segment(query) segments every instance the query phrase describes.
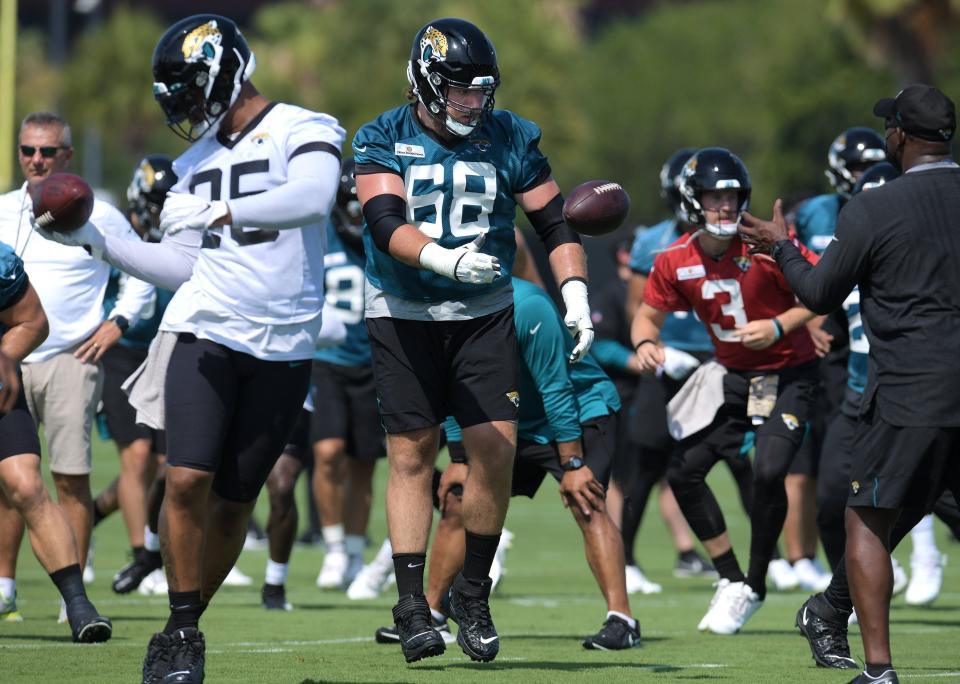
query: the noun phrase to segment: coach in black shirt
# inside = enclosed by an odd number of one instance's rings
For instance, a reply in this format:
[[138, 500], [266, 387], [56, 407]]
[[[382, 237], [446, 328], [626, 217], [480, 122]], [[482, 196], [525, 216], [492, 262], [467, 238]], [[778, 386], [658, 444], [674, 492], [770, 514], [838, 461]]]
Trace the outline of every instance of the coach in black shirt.
[[[813, 311], [825, 314], [837, 310], [855, 285], [859, 285], [864, 328], [870, 344], [871, 376], [863, 398], [855, 442], [847, 516], [846, 568], [864, 642], [868, 673], [853, 681], [897, 682], [891, 663], [888, 630], [889, 604], [892, 582], [888, 549], [925, 513], [946, 486], [956, 493], [960, 478], [960, 249], [960, 168], [949, 155], [956, 124], [954, 103], [936, 88], [915, 84], [876, 104], [873, 112], [885, 120], [888, 159], [906, 171], [900, 178], [853, 198], [840, 213], [835, 237], [816, 267], [811, 266], [788, 238], [778, 199], [772, 222], [745, 215], [742, 230], [745, 239], [763, 251], [769, 250], [802, 303]], [[824, 598], [844, 597], [833, 585]], [[842, 585], [846, 579], [842, 571], [836, 580]]]

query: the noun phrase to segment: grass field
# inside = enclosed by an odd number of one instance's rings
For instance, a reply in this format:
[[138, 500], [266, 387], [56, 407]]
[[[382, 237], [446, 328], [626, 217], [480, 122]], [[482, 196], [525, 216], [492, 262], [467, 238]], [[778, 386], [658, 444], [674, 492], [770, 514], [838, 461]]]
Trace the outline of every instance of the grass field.
[[[287, 595], [296, 607], [292, 613], [265, 612], [258, 603], [267, 551], [243, 552], [239, 567], [257, 580], [254, 588], [222, 590], [201, 623], [207, 639], [207, 682], [355, 682], [520, 681], [524, 682], [706, 680], [737, 682], [847, 682], [852, 673], [817, 669], [792, 622], [803, 593], [771, 593], [744, 633], [731, 637], [698, 634], [696, 627], [713, 591], [708, 581], [672, 579], [673, 554], [656, 512], [651, 509], [641, 530], [640, 559], [649, 576], [664, 585], [664, 593], [651, 597], [633, 596], [632, 608], [641, 621], [644, 647], [621, 653], [585, 652], [579, 638], [598, 629], [604, 617], [604, 606], [583, 558], [579, 536], [568, 513], [561, 508], [554, 484], [546, 482], [536, 500], [514, 500], [507, 525], [516, 535], [503, 582], [491, 605], [503, 641], [499, 658], [491, 664], [474, 664], [453, 644], [444, 656], [405, 666], [398, 648], [376, 644], [372, 637], [376, 627], [389, 621], [394, 590], [375, 602], [350, 602], [340, 593], [321, 593], [313, 584], [322, 559], [322, 551], [297, 547], [293, 557]], [[0, 682], [138, 682], [145, 646], [151, 634], [163, 625], [167, 612], [165, 597], [115, 596], [109, 588], [113, 574], [126, 560], [126, 538], [119, 514], [96, 529], [96, 581], [89, 591], [97, 606], [114, 620], [114, 638], [105, 645], [72, 645], [65, 626], [56, 624], [59, 596], [25, 545], [20, 557], [18, 587], [23, 623], [0, 623]], [[893, 614], [893, 647], [901, 678], [960, 682], [960, 569], [948, 566], [944, 592], [934, 607], [913, 610], [896, 599]], [[747, 521], [738, 510], [729, 478], [720, 470], [713, 477], [742, 561], [747, 557]], [[118, 470], [113, 447], [96, 443], [94, 489], [104, 486]], [[378, 543], [384, 533], [382, 495], [377, 496], [371, 535]], [[960, 559], [960, 547], [945, 539], [943, 526], [937, 523], [941, 548]], [[854, 656], [862, 656], [857, 629], [851, 633]], [[909, 546], [897, 552], [901, 563], [908, 564]], [[257, 517], [265, 521], [266, 509], [261, 504]]]

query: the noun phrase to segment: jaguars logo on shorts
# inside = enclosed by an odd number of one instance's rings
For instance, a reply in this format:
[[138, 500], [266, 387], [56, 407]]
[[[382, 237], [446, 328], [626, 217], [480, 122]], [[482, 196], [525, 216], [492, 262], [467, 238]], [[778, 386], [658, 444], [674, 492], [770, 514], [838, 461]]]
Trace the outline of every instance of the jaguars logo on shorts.
[[786, 413], [782, 413], [781, 416], [782, 419], [787, 428], [792, 431], [796, 430], [800, 424], [798, 418], [794, 414]]
[[519, 392], [515, 391], [512, 391], [505, 394], [507, 398], [514, 406], [519, 408], [520, 398]]

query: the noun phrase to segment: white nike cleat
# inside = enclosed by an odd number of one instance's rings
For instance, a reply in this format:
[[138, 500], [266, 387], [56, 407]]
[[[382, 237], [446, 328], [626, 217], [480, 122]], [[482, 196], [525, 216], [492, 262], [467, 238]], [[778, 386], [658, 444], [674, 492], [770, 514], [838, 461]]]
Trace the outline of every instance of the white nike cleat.
[[511, 547], [514, 536], [509, 530], [503, 527], [493, 562], [490, 571], [489, 576], [492, 582], [491, 592], [496, 589], [504, 574], [506, 574], [505, 562], [507, 551]]
[[145, 577], [136, 590], [143, 596], [157, 595], [163, 595], [167, 593], [168, 588], [166, 576], [162, 567], [154, 570]]
[[908, 577], [905, 570], [893, 556], [891, 556], [891, 560], [893, 573], [893, 580], [892, 595], [896, 596], [904, 591], [908, 585]]
[[362, 568], [347, 589], [347, 597], [352, 600], [368, 600], [377, 598], [380, 594], [393, 580], [393, 574], [392, 547], [388, 538], [383, 542], [374, 559]]
[[22, 622], [23, 618], [18, 609], [16, 603], [16, 594], [14, 590], [13, 596], [7, 597], [0, 591], [0, 622]]
[[649, 580], [638, 566], [634, 565], [629, 565], [625, 567], [626, 589], [628, 594], [640, 593], [644, 595], [657, 594], [662, 592], [662, 586]]
[[820, 572], [811, 560], [806, 558], [802, 558], [791, 565], [801, 588], [806, 591], [817, 592], [822, 592], [829, 586], [831, 578], [830, 574]]
[[728, 579], [721, 579], [714, 584], [716, 590], [709, 603], [708, 610], [704, 616], [700, 621], [697, 628], [700, 631], [707, 631], [713, 609], [717, 604], [720, 596], [727, 586], [731, 584]]
[[253, 581], [252, 577], [246, 575], [235, 566], [234, 566], [223, 580], [222, 584], [226, 586], [243, 587], [252, 585]]
[[800, 586], [800, 582], [796, 574], [792, 565], [783, 558], [773, 560], [769, 563], [767, 576], [769, 581], [777, 591], [787, 591], [795, 589]]
[[323, 564], [316, 581], [318, 588], [326, 590], [329, 589], [340, 589], [344, 584], [347, 570], [349, 563], [349, 558], [347, 554], [344, 550], [335, 550], [333, 551], [328, 551], [324, 558]]
[[728, 585], [720, 594], [716, 604], [711, 611], [707, 629], [715, 634], [724, 635], [732, 635], [739, 631], [756, 611], [761, 607], [763, 602], [755, 592], [744, 582], [735, 582]]
[[919, 606], [928, 605], [934, 602], [940, 593], [943, 582], [943, 569], [946, 562], [946, 555], [937, 552], [933, 554], [926, 553], [921, 555], [915, 554], [911, 556], [911, 577], [905, 595], [905, 600], [908, 605]]

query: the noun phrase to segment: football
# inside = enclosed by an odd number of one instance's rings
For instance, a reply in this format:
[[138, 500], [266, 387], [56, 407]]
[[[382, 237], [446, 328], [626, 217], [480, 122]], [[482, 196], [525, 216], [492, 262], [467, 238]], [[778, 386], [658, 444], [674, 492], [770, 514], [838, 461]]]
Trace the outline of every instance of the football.
[[59, 232], [72, 232], [87, 223], [93, 210], [94, 196], [92, 189], [80, 176], [68, 173], [54, 173], [42, 182], [34, 193], [33, 206], [36, 224], [43, 229]]
[[577, 185], [566, 197], [563, 207], [563, 216], [567, 224], [579, 233], [590, 236], [604, 235], [617, 229], [626, 218], [630, 207], [629, 194], [617, 183], [604, 180], [592, 180]]

